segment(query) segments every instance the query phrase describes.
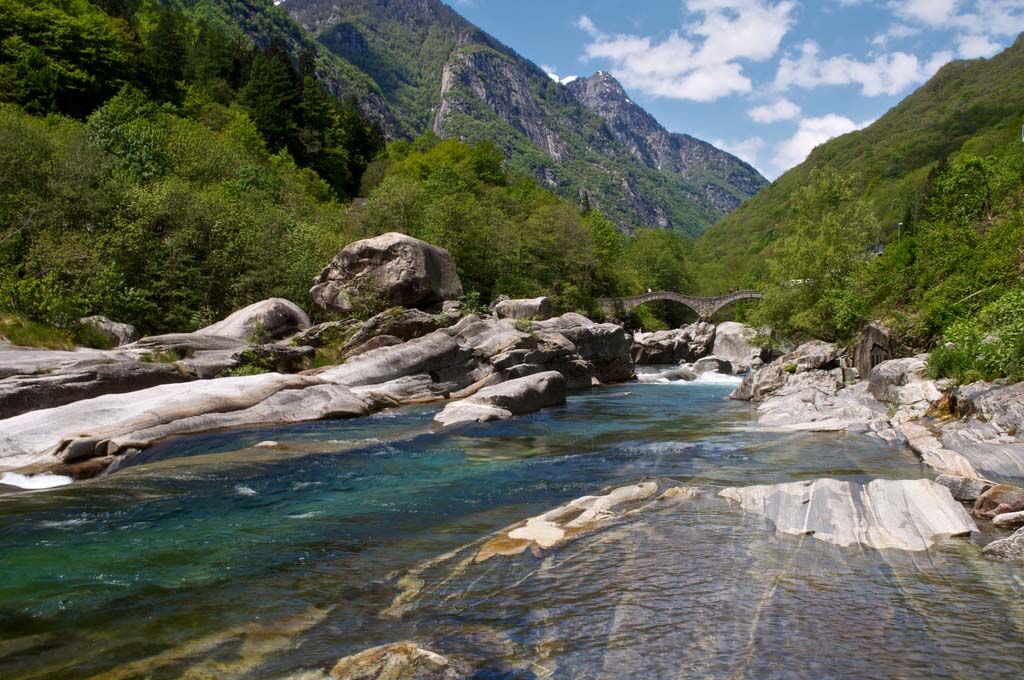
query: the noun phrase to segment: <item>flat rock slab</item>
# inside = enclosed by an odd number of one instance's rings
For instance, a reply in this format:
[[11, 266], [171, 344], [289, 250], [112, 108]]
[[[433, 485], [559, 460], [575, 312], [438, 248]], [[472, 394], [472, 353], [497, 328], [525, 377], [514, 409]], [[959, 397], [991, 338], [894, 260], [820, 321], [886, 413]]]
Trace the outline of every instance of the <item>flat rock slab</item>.
[[841, 546], [861, 545], [872, 548], [917, 551], [927, 550], [939, 540], [949, 537], [967, 535], [978, 530], [967, 511], [955, 500], [947, 488], [928, 480], [874, 480], [867, 484], [827, 479], [813, 481], [726, 489], [718, 495], [741, 504], [743, 511], [763, 516], [773, 523], [777, 532], [795, 535], [805, 535]]

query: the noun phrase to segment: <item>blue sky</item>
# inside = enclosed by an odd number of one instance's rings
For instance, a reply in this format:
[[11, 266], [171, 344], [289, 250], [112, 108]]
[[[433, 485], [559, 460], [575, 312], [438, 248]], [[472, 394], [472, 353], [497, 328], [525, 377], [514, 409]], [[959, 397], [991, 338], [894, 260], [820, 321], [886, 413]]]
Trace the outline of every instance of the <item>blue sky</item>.
[[560, 79], [604, 70], [614, 73], [634, 99], [670, 130], [700, 137], [741, 156], [772, 179], [803, 160], [813, 147], [832, 137], [868, 125], [930, 77], [939, 66], [953, 59], [988, 57], [1009, 45], [1024, 28], [1024, 0], [631, 0], [447, 0], [463, 15]]

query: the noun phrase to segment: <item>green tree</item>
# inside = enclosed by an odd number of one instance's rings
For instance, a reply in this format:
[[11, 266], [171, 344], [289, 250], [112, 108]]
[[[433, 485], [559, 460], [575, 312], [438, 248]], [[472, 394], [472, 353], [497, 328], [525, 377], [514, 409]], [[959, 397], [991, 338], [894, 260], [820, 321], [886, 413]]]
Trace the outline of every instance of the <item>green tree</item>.
[[297, 116], [301, 95], [298, 77], [292, 66], [286, 46], [275, 39], [267, 49], [258, 51], [254, 56], [248, 81], [240, 93], [241, 103], [247, 110], [272, 150], [284, 148], [295, 138], [297, 130]]
[[54, 109], [57, 87], [57, 75], [46, 55], [39, 49], [34, 46], [25, 51], [16, 63], [15, 72], [17, 85], [16, 93], [17, 101], [30, 113], [38, 115], [45, 115]]
[[770, 281], [765, 291], [765, 298], [756, 309], [753, 319], [758, 325], [769, 327], [785, 337], [835, 340], [847, 336], [861, 326], [867, 313], [864, 292], [856, 286], [857, 276], [870, 262], [870, 249], [878, 237], [878, 223], [868, 204], [856, 197], [853, 179], [840, 175], [835, 169], [827, 168], [812, 171], [809, 183], [795, 195], [790, 234], [780, 242], [769, 263]]

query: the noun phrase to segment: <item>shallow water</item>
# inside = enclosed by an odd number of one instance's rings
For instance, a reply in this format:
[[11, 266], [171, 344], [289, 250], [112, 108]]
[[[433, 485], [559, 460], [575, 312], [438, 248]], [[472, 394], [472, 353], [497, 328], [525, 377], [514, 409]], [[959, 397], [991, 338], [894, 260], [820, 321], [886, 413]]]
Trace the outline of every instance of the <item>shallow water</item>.
[[[854, 480], [931, 476], [908, 450], [859, 436], [766, 433], [753, 430], [751, 407], [725, 400], [731, 385], [709, 382], [615, 386], [572, 397], [565, 408], [439, 435], [430, 424], [437, 407], [414, 407], [359, 420], [215, 434], [168, 442], [128, 461], [112, 476], [72, 486], [0, 496], [0, 678], [285, 677], [305, 669], [329, 668], [340, 656], [374, 645], [410, 639], [473, 664], [481, 678], [766, 677], [1020, 677], [1024, 655], [1024, 587], [1018, 570], [978, 558], [978, 541], [952, 540], [928, 553], [882, 553], [775, 534], [763, 521], [714, 504], [692, 503], [642, 515], [539, 556], [527, 554], [458, 569], [455, 560], [431, 561], [514, 522], [606, 486], [655, 475], [711, 487], [771, 483], [826, 476]], [[383, 614], [399, 591], [399, 577], [423, 566], [423, 588], [400, 618]], [[270, 440], [276, 448], [250, 448]]]

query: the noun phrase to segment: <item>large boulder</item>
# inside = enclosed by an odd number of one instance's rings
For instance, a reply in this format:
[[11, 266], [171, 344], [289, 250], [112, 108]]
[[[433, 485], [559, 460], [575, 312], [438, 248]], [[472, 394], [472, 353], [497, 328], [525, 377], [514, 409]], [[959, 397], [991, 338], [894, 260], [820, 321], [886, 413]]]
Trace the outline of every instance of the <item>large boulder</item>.
[[249, 341], [278, 340], [310, 328], [311, 322], [305, 312], [292, 302], [278, 297], [255, 303], [233, 313], [223, 320], [200, 330], [196, 334], [217, 336]]
[[97, 315], [80, 319], [79, 324], [91, 328], [108, 339], [111, 346], [119, 346], [129, 344], [138, 340], [140, 336], [136, 328], [129, 324], [114, 321], [104, 316]]
[[782, 388], [790, 377], [813, 371], [830, 371], [838, 368], [839, 349], [836, 345], [818, 341], [812, 341], [799, 346], [796, 350], [777, 359], [770, 364], [746, 376], [740, 386], [730, 395], [731, 399], [760, 401]]
[[310, 292], [313, 303], [322, 308], [343, 313], [350, 313], [368, 305], [378, 305], [423, 308], [459, 298], [464, 292], [457, 273], [455, 261], [448, 251], [400, 233], [388, 233], [377, 237], [355, 242], [344, 248], [316, 278]]
[[447, 407], [435, 416], [435, 422], [447, 426], [469, 422], [484, 422], [507, 419], [515, 415], [530, 413], [549, 407], [566, 404], [566, 381], [562, 374], [556, 371], [549, 371], [511, 380], [479, 391], [473, 396], [463, 400], [450, 403]]
[[678, 329], [648, 333], [637, 333], [633, 339], [632, 355], [635, 363], [639, 365], [650, 365], [694, 362], [710, 354], [715, 338], [715, 326], [705, 322], [699, 322]]
[[506, 299], [500, 300], [494, 304], [493, 311], [499, 319], [530, 320], [545, 320], [551, 318], [554, 314], [554, 307], [549, 298], [545, 297], [539, 297], [532, 299]]
[[630, 353], [632, 338], [621, 326], [610, 324], [598, 324], [579, 314], [569, 313], [562, 316], [532, 323], [533, 333], [542, 339], [555, 334], [563, 336], [573, 344], [580, 358], [594, 365], [597, 379], [604, 383], [627, 382], [636, 379], [634, 366]]
[[713, 355], [729, 361], [737, 373], [745, 372], [753, 368], [757, 368], [770, 358], [770, 351], [753, 344], [757, 334], [755, 330], [747, 325], [735, 322], [725, 322], [718, 325], [714, 334]]
[[871, 371], [868, 383], [869, 392], [881, 402], [891, 405], [896, 409], [891, 421], [897, 424], [922, 417], [944, 400], [952, 385], [947, 381], [928, 380], [928, 372], [927, 355], [922, 356], [886, 361], [879, 364]]
[[898, 348], [895, 338], [890, 330], [878, 320], [868, 324], [864, 329], [854, 349], [853, 356], [854, 366], [862, 378], [870, 376], [874, 368], [880, 364], [895, 358]]

